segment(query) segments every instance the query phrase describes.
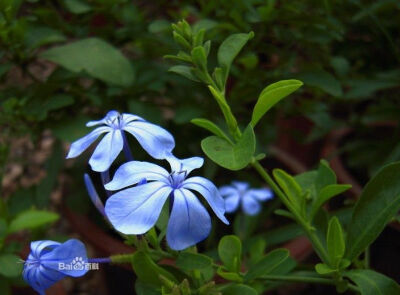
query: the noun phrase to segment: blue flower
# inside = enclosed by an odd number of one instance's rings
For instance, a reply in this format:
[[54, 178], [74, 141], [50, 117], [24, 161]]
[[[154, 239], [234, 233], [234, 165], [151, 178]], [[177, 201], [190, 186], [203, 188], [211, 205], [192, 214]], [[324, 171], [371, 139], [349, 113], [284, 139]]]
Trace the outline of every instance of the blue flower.
[[[211, 228], [211, 218], [207, 211], [197, 197], [192, 191], [195, 191], [204, 197], [214, 212], [224, 223], [229, 224], [225, 216], [225, 203], [214, 184], [206, 178], [200, 177], [187, 177], [191, 171], [202, 166], [204, 161], [200, 156], [181, 160], [171, 156], [167, 158], [171, 167], [171, 174], [160, 166], [147, 162], [133, 161], [123, 164], [116, 172], [112, 181], [105, 185], [106, 190], [114, 190], [125, 189], [112, 195], [106, 202], [105, 211], [108, 218], [114, 227], [119, 231], [125, 234], [143, 234], [154, 226], [166, 201], [169, 196], [172, 207], [167, 230], [167, 241], [170, 247], [175, 250], [182, 250], [203, 240], [209, 235]], [[139, 186], [125, 188], [137, 183], [144, 177], [148, 182]]]
[[233, 181], [231, 185], [225, 186], [220, 187], [219, 192], [225, 199], [226, 212], [230, 213], [236, 211], [241, 203], [242, 209], [246, 215], [255, 215], [259, 213], [261, 208], [260, 202], [268, 200], [272, 198], [273, 194], [271, 190], [266, 188], [257, 189], [253, 189], [249, 188], [249, 184], [245, 182]]
[[101, 134], [106, 133], [106, 134], [97, 146], [89, 161], [89, 163], [94, 171], [101, 172], [106, 171], [122, 150], [124, 145], [124, 130], [135, 137], [146, 152], [156, 159], [163, 159], [172, 151], [175, 146], [174, 138], [168, 131], [156, 125], [150, 123], [138, 116], [130, 114], [121, 114], [116, 111], [109, 111], [105, 117], [101, 120], [88, 122], [85, 126], [89, 127], [101, 125], [87, 135], [72, 143], [67, 158], [74, 158], [78, 156], [88, 148]]
[[75, 239], [71, 239], [64, 243], [60, 243], [48, 240], [38, 241], [31, 242], [31, 251], [27, 259], [24, 264], [23, 275], [24, 280], [35, 290], [41, 295], [45, 295], [45, 290], [58, 281], [67, 276], [78, 277], [85, 275], [88, 270], [84, 265], [88, 261], [85, 247], [83, 243]]

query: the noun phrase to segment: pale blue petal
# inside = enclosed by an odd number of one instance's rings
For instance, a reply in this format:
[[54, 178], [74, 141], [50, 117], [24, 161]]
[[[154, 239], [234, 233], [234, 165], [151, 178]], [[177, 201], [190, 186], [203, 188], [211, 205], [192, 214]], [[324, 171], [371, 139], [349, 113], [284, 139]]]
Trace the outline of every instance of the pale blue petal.
[[31, 250], [31, 255], [32, 255], [37, 259], [39, 259], [43, 253], [44, 251], [45, 253], [47, 252], [60, 245], [61, 245], [61, 243], [49, 240], [41, 240], [39, 241], [35, 241], [31, 242], [30, 246]]
[[29, 265], [24, 268], [23, 275], [23, 279], [35, 290], [41, 295], [45, 295], [45, 290], [47, 289], [55, 283], [65, 277], [65, 275], [54, 270], [46, 269], [42, 266], [37, 266]]
[[73, 263], [75, 258], [81, 258], [83, 263], [88, 263], [88, 260], [85, 245], [80, 241], [76, 239], [70, 239], [64, 243], [45, 254], [41, 258], [41, 264], [47, 269], [52, 269], [60, 272], [66, 275], [74, 277], [79, 277], [84, 275], [87, 273], [88, 269], [83, 266], [82, 268], [78, 267], [74, 269], [70, 270], [66, 269], [60, 269], [60, 263], [79, 266]]
[[183, 183], [182, 187], [188, 189], [194, 190], [201, 194], [206, 200], [219, 219], [225, 223], [225, 224], [229, 224], [229, 221], [224, 217], [225, 211], [225, 202], [215, 185], [207, 179], [202, 177], [193, 177], [186, 179]]
[[120, 166], [115, 173], [112, 181], [106, 184], [105, 187], [108, 190], [118, 190], [122, 188], [136, 184], [145, 179], [148, 181], [155, 180], [163, 181], [167, 182], [169, 174], [165, 169], [155, 164], [147, 162], [135, 161], [130, 161]]
[[242, 207], [245, 214], [250, 215], [255, 215], [259, 213], [261, 209], [261, 207], [258, 201], [254, 198], [250, 196], [243, 196], [242, 201]]
[[114, 130], [106, 135], [104, 137], [97, 146], [94, 152], [89, 161], [89, 163], [93, 170], [98, 172], [102, 172], [108, 169], [121, 151], [123, 147], [123, 138], [120, 130]]
[[235, 187], [227, 185], [228, 186], [223, 186], [219, 188], [220, 195], [224, 197], [225, 196], [233, 194], [236, 194], [238, 191]]
[[159, 159], [163, 159], [173, 150], [175, 146], [175, 142], [173, 136], [169, 132], [162, 128], [156, 125], [143, 121], [133, 121], [126, 125], [123, 129], [130, 133], [135, 137], [146, 152], [150, 154], [154, 158]]
[[97, 192], [89, 175], [85, 173], [84, 175], [84, 179], [87, 190], [89, 195], [92, 202], [99, 212], [103, 215], [105, 215], [104, 209], [104, 205], [99, 196]]
[[124, 124], [125, 125], [133, 121], [145, 121], [144, 119], [136, 115], [125, 113], [123, 113], [122, 116], [122, 120]]
[[251, 189], [246, 192], [246, 196], [248, 194], [260, 201], [263, 201], [271, 199], [273, 196], [273, 194], [271, 190], [266, 188], [261, 188], [263, 189]]
[[174, 190], [174, 200], [172, 210], [167, 229], [167, 242], [171, 249], [178, 250], [182, 250], [191, 246], [205, 239], [209, 235], [211, 228], [211, 220], [207, 211], [200, 202], [195, 195], [188, 190], [184, 189]]
[[97, 125], [106, 124], [111, 122], [117, 118], [120, 115], [118, 111], [112, 110], [110, 111], [109, 111], [103, 119], [99, 120], [90, 121], [85, 125], [88, 127], [96, 126]]
[[232, 185], [235, 187], [240, 191], [242, 192], [246, 191], [249, 187], [249, 184], [246, 182], [234, 181], [233, 180]]
[[110, 127], [100, 127], [95, 129], [85, 136], [72, 143], [69, 150], [67, 157], [68, 158], [74, 158], [78, 156], [88, 148], [102, 133], [109, 132], [112, 130]]
[[112, 195], [106, 202], [105, 211], [110, 222], [111, 222], [115, 229], [125, 234], [143, 234], [153, 227], [157, 220], [164, 204], [172, 189], [164, 183], [157, 181], [155, 181], [131, 188], [129, 188]]
[[194, 157], [183, 159], [179, 159], [174, 156], [175, 155], [169, 154], [166, 158], [166, 159], [170, 164], [172, 173], [173, 172], [179, 172], [186, 171], [186, 175], [188, 175], [192, 170], [197, 169], [203, 166], [204, 162], [204, 159], [200, 157]]
[[237, 210], [238, 207], [240, 203], [240, 197], [238, 192], [231, 194], [226, 197], [225, 198], [225, 208], [227, 213], [231, 213]]

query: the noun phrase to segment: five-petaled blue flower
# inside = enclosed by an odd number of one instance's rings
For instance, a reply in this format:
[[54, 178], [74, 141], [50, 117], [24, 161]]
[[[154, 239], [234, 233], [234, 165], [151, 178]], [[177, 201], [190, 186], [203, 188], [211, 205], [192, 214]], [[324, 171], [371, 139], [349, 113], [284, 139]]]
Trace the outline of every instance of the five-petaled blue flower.
[[[209, 235], [211, 228], [211, 218], [207, 211], [192, 190], [203, 196], [217, 216], [225, 223], [230, 224], [225, 217], [225, 203], [214, 184], [206, 178], [200, 177], [187, 177], [191, 171], [202, 166], [204, 161], [201, 157], [196, 157], [180, 160], [171, 155], [167, 159], [171, 167], [171, 174], [160, 166], [147, 162], [133, 161], [123, 164], [116, 172], [112, 181], [105, 185], [106, 190], [116, 190], [125, 189], [112, 195], [106, 202], [105, 211], [109, 220], [116, 229], [125, 234], [143, 234], [153, 227], [159, 216], [164, 204], [169, 196], [172, 203], [172, 208], [167, 230], [167, 241], [170, 247], [175, 250], [181, 250], [191, 246], [203, 240]], [[145, 178], [148, 182], [144, 184], [129, 188], [125, 188], [135, 184]]]
[[48, 240], [38, 241], [31, 242], [31, 251], [27, 259], [24, 264], [23, 275], [24, 280], [35, 290], [41, 295], [45, 295], [45, 290], [58, 281], [67, 276], [78, 277], [85, 275], [87, 273], [88, 269], [82, 265], [88, 261], [85, 247], [83, 243], [75, 239], [71, 239], [62, 244], [60, 243]]
[[230, 184], [232, 185], [223, 186], [219, 188], [220, 193], [225, 199], [226, 212], [230, 213], [236, 211], [240, 204], [245, 214], [250, 215], [255, 215], [259, 213], [261, 209], [260, 201], [265, 201], [272, 198], [273, 194], [271, 190], [266, 188], [256, 189], [251, 189], [248, 183], [244, 182], [234, 181]]
[[97, 146], [89, 161], [89, 163], [94, 171], [101, 172], [106, 171], [122, 150], [124, 143], [124, 130], [135, 137], [146, 152], [156, 159], [163, 159], [174, 149], [175, 145], [174, 138], [169, 132], [162, 128], [146, 121], [140, 117], [135, 115], [125, 113], [121, 114], [116, 111], [109, 111], [103, 119], [96, 121], [91, 121], [86, 124], [87, 127], [102, 125], [91, 132], [82, 138], [72, 143], [67, 158], [73, 158], [78, 156], [84, 151], [103, 133], [107, 133]]

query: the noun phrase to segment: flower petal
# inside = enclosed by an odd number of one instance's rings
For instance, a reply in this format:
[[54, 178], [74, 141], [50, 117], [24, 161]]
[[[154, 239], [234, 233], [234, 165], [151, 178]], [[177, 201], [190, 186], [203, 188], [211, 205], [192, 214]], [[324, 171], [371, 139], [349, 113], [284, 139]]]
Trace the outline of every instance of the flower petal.
[[205, 178], [201, 177], [193, 177], [186, 179], [183, 183], [182, 187], [188, 189], [194, 190], [200, 193], [206, 200], [209, 204], [212, 209], [218, 217], [222, 221], [226, 224], [229, 224], [229, 221], [224, 217], [225, 211], [225, 202], [219, 193], [218, 189], [216, 187], [212, 182]]
[[230, 195], [228, 195], [225, 199], [225, 208], [227, 213], [231, 213], [237, 210], [238, 207], [240, 202], [240, 196], [238, 192], [235, 193]]
[[234, 187], [229, 185], [225, 186], [221, 186], [219, 189], [219, 191], [222, 197], [226, 196], [234, 194], [235, 194], [239, 191]]
[[261, 209], [261, 207], [259, 203], [256, 199], [251, 196], [247, 195], [244, 195], [242, 199], [242, 205], [244, 213], [250, 215], [255, 215], [259, 213]]
[[94, 171], [102, 172], [108, 169], [121, 151], [123, 147], [123, 138], [120, 130], [114, 130], [106, 135], [104, 137], [100, 142], [96, 148], [92, 156], [89, 161], [89, 163]]
[[[53, 250], [41, 256], [41, 264], [47, 269], [51, 269], [62, 273], [69, 276], [75, 277], [79, 277], [84, 275], [88, 272], [88, 268], [84, 267], [84, 264], [88, 263], [88, 260], [85, 245], [80, 241], [76, 239], [70, 239], [59, 246]], [[74, 266], [73, 269], [64, 268], [60, 268], [60, 263], [64, 263], [65, 265], [69, 265]], [[76, 267], [82, 264], [83, 264], [83, 267]], [[80, 263], [79, 265], [75, 263]]]
[[31, 242], [30, 246], [31, 250], [31, 254], [37, 259], [41, 259], [40, 258], [42, 254], [43, 250], [51, 250], [60, 245], [61, 245], [61, 243], [49, 240], [43, 240], [39, 241], [35, 241]]
[[271, 190], [266, 188], [263, 188], [259, 189], [251, 189], [246, 192], [246, 196], [248, 194], [252, 196], [258, 200], [261, 201], [269, 200], [269, 199], [273, 198], [273, 194]]
[[205, 239], [209, 235], [211, 228], [211, 219], [207, 211], [194, 194], [188, 190], [184, 189], [179, 189], [174, 191], [174, 199], [173, 206], [167, 230], [167, 242], [170, 247], [175, 250], [182, 250], [191, 246]]
[[242, 192], [246, 191], [249, 187], [249, 184], [246, 182], [237, 181], [233, 181], [232, 184], [235, 187], [240, 191]]
[[133, 121], [145, 121], [144, 119], [136, 115], [125, 113], [123, 113], [122, 116], [122, 120], [125, 125]]
[[193, 170], [202, 167], [204, 163], [204, 159], [200, 157], [194, 157], [183, 159], [179, 159], [174, 156], [175, 155], [169, 154], [166, 158], [166, 159], [170, 164], [172, 173], [173, 172], [179, 172], [186, 171], [186, 175], [187, 175]]
[[108, 112], [105, 117], [100, 120], [89, 121], [86, 125], [88, 127], [90, 127], [103, 124], [108, 124], [106, 123], [111, 122], [114, 120], [120, 115], [118, 111], [114, 110], [112, 110]]
[[155, 164], [147, 162], [135, 161], [130, 161], [120, 166], [115, 173], [112, 181], [106, 184], [105, 187], [108, 190], [118, 190], [125, 187], [138, 183], [144, 179], [148, 181], [153, 180], [164, 181], [168, 180], [169, 173], [163, 168]]
[[105, 211], [108, 218], [114, 227], [119, 231], [125, 234], [142, 234], [148, 231], [156, 222], [159, 216], [163, 206], [172, 189], [163, 182], [156, 181], [131, 188], [129, 188], [112, 195], [106, 202]]
[[71, 144], [70, 149], [66, 158], [68, 159], [70, 158], [74, 158], [78, 156], [88, 148], [102, 133], [108, 132], [112, 130], [110, 127], [103, 126], [105, 127], [100, 127], [95, 129], [85, 136], [79, 139]]
[[173, 136], [169, 132], [162, 128], [156, 125], [143, 121], [131, 121], [128, 125], [124, 126], [123, 130], [125, 130], [131, 134], [135, 137], [146, 152], [150, 154], [154, 158], [159, 159], [163, 159], [173, 150], [175, 146], [175, 142]]
[[84, 176], [85, 185], [91, 200], [94, 205], [100, 213], [104, 216], [105, 214], [104, 209], [104, 205], [99, 196], [97, 192], [89, 175], [85, 173]]
[[38, 266], [30, 265], [25, 267], [23, 271], [23, 278], [31, 287], [42, 295], [45, 295], [45, 290], [58, 281], [65, 277], [65, 275], [56, 271], [44, 268], [43, 266]]

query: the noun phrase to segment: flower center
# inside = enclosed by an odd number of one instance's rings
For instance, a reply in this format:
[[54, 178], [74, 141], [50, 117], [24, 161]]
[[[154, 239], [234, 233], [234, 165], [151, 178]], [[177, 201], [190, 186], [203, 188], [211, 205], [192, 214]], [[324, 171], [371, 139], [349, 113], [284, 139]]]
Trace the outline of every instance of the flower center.
[[124, 123], [123, 118], [121, 114], [118, 114], [118, 115], [112, 118], [107, 119], [107, 120], [106, 124], [115, 129], [122, 129], [124, 125]]
[[180, 171], [178, 172], [172, 171], [170, 175], [169, 176], [169, 180], [172, 188], [177, 189], [179, 189], [181, 186], [187, 175], [187, 171]]

